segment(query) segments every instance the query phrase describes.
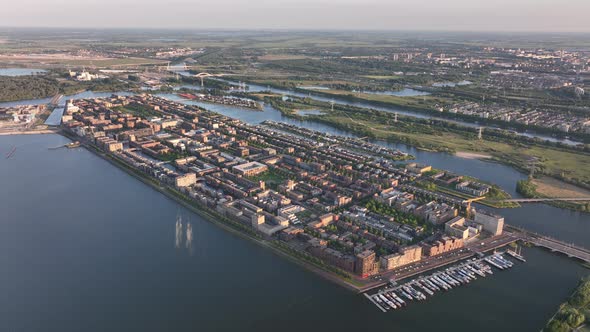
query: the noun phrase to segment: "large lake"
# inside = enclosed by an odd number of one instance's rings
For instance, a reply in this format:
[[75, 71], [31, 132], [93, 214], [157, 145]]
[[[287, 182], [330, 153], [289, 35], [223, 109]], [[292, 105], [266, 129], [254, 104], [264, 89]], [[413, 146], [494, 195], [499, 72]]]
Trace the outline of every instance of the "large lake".
[[[515, 268], [501, 272], [396, 312], [382, 313], [363, 297], [333, 284], [264, 248], [223, 230], [199, 217], [85, 149], [47, 149], [69, 142], [66, 138], [56, 135], [24, 135], [20, 136], [0, 136], [0, 171], [2, 182], [0, 193], [0, 267], [0, 331], [365, 331], [378, 330], [403, 331], [539, 331], [561, 301], [569, 295], [579, 278], [589, 272], [569, 258], [534, 248], [524, 249], [528, 263], [517, 263]], [[190, 222], [194, 239], [187, 248], [184, 233], [177, 239], [175, 226], [178, 215], [183, 217], [183, 231]], [[18, 148], [10, 160], [3, 157], [13, 147]], [[536, 223], [550, 222], [544, 218]]]

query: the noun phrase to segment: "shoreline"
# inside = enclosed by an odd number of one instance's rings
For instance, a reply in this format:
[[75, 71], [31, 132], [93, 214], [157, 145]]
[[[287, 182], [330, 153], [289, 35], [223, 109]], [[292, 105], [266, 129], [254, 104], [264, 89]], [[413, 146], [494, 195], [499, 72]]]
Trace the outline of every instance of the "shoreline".
[[[336, 273], [323, 268], [291, 254], [282, 247], [274, 244], [274, 240], [252, 235], [234, 228], [229, 224], [222, 220], [228, 219], [219, 215], [213, 210], [200, 206], [198, 202], [191, 200], [183, 194], [168, 186], [161, 186], [157, 184], [152, 180], [117, 158], [101, 151], [92, 145], [83, 142], [81, 146], [90, 152], [113, 165], [172, 200], [200, 216], [207, 221], [220, 227], [225, 230], [246, 240], [249, 240], [265, 248], [269, 249], [274, 253], [289, 260], [290, 261], [323, 278], [357, 294], [365, 293], [374, 289], [385, 286], [389, 283], [389, 279], [386, 275], [394, 272], [394, 270], [389, 271], [384, 275], [378, 274], [381, 278], [373, 281], [369, 281], [365, 284], [361, 286], [354, 283], [355, 281], [360, 282], [368, 279], [361, 279], [349, 273], [350, 281], [348, 281]], [[423, 273], [449, 265], [473, 256], [475, 253], [468, 249], [470, 253], [462, 257], [456, 257], [443, 261], [424, 271], [417, 271], [401, 277], [398, 281]], [[60, 135], [70, 140], [73, 138], [67, 133], [61, 130]], [[482, 252], [486, 252], [493, 249], [489, 248]], [[502, 247], [507, 244], [501, 244]]]
[[0, 136], [21, 135], [31, 135], [52, 134], [61, 134], [61, 129], [40, 129], [38, 130], [17, 131], [0, 131]]
[[[265, 238], [249, 229], [238, 229], [244, 226], [230, 220], [223, 216], [218, 215], [216, 211], [204, 206], [168, 185], [163, 186], [118, 158], [114, 155], [103, 152], [93, 145], [83, 141], [82, 147], [145, 184], [172, 200], [208, 221], [244, 239], [248, 239], [263, 247], [271, 249], [276, 254], [324, 278], [325, 280], [333, 282], [357, 294], [366, 292], [376, 288], [384, 286], [388, 284], [389, 280], [386, 276], [379, 274], [380, 279], [361, 279], [355, 275], [346, 273], [347, 277], [339, 275], [336, 271], [331, 271], [306, 260], [305, 257], [298, 257], [291, 253], [289, 248], [275, 244], [272, 239]], [[62, 130], [52, 130], [47, 134], [58, 134], [70, 140], [75, 140], [78, 138]], [[458, 260], [454, 260], [451, 262], [446, 262], [441, 265], [442, 267]], [[36, 131], [29, 134], [42, 134], [42, 131]], [[304, 250], [302, 255], [308, 255]], [[367, 284], [360, 284], [365, 280]], [[232, 223], [236, 226], [240, 227], [233, 227]], [[409, 276], [404, 276], [403, 279]]]
[[[98, 150], [86, 143], [82, 143], [82, 147], [97, 156], [148, 186], [208, 221], [244, 239], [249, 240], [265, 248], [271, 249], [271, 251], [280, 256], [286, 258], [311, 272], [316, 274], [347, 289], [356, 293], [361, 293], [369, 289], [385, 285], [386, 283], [378, 285], [368, 285], [364, 287], [360, 287], [348, 282], [334, 273], [323, 269], [310, 263], [289, 254], [273, 245], [273, 243], [263, 238], [258, 238], [237, 230], [217, 219], [224, 219], [220, 216], [217, 216], [215, 211], [209, 212], [202, 208], [190, 203], [198, 204], [195, 202], [189, 202], [172, 193], [170, 188], [166, 186], [165, 187], [159, 186], [152, 182], [151, 179], [139, 174], [127, 165], [113, 157]], [[66, 138], [71, 140], [72, 138], [62, 131], [56, 133]]]

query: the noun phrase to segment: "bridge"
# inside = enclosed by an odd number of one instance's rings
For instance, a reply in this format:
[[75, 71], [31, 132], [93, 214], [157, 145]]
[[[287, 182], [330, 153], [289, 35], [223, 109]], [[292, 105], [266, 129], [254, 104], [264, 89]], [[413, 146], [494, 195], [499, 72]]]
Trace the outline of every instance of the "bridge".
[[63, 97], [63, 95], [58, 93], [50, 100], [49, 104], [52, 105], [56, 106], [60, 103], [59, 102]]
[[513, 236], [517, 237], [523, 241], [531, 243], [536, 246], [546, 248], [553, 252], [558, 252], [566, 255], [571, 258], [576, 258], [590, 264], [590, 250], [576, 245], [572, 243], [568, 243], [549, 237], [545, 236], [516, 227], [507, 225], [506, 229], [510, 231]]
[[[169, 61], [164, 70], [175, 73], [182, 72], [187, 71], [192, 68], [198, 68], [195, 66], [191, 67], [185, 63], [174, 65], [171, 66]], [[226, 74], [213, 74], [206, 72], [200, 72], [200, 73], [193, 75], [192, 76], [200, 79], [202, 88], [204, 85], [204, 79], [208, 77], [221, 77], [225, 75]], [[159, 67], [160, 70], [165, 67]]]
[[586, 201], [590, 201], [590, 197], [577, 197], [573, 198], [524, 198], [510, 199], [494, 201], [495, 202], [505, 202], [526, 203], [542, 202], [553, 201], [581, 201], [579, 202]]
[[220, 77], [225, 75], [223, 74], [211, 74], [206, 72], [202, 72], [195, 75], [193, 76], [199, 78], [200, 78], [201, 82], [201, 87], [205, 86], [204, 85], [204, 78], [209, 77]]

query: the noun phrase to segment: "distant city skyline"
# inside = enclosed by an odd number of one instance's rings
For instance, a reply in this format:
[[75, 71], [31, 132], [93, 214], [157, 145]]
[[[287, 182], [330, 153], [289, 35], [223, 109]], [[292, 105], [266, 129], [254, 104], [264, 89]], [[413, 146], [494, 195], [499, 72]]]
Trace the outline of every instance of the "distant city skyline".
[[325, 29], [368, 30], [438, 30], [461, 31], [512, 31], [535, 32], [590, 32], [590, 22], [586, 16], [590, 9], [590, 0], [499, 0], [482, 2], [465, 0], [416, 0], [412, 1], [388, 0], [224, 0], [213, 1], [193, 0], [172, 0], [165, 3], [153, 0], [47, 0], [19, 0], [3, 5], [0, 14], [0, 27], [60, 27], [83, 28], [148, 28], [233, 29]]

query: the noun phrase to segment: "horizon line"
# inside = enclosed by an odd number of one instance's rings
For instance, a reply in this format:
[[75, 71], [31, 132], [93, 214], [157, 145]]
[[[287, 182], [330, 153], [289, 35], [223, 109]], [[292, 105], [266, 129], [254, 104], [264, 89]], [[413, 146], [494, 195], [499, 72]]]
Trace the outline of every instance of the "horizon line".
[[586, 34], [590, 35], [590, 30], [586, 31], [580, 30], [558, 30], [551, 31], [541, 30], [537, 31], [531, 30], [516, 30], [464, 29], [428, 29], [412, 28], [408, 29], [400, 28], [359, 28], [355, 29], [345, 28], [306, 28], [302, 27], [294, 28], [266, 27], [253, 27], [247, 28], [231, 27], [227, 28], [217, 27], [159, 27], [137, 26], [132, 27], [120, 26], [98, 27], [99, 26], [85, 27], [63, 26], [34, 26], [12, 26], [0, 24], [0, 29], [28, 30], [39, 29], [68, 30], [90, 30], [95, 31], [102, 30], [106, 31], [123, 30], [184, 31], [194, 31], [257, 32], [357, 32], [396, 32], [437, 33], [460, 33], [473, 34], [480, 33], [503, 34], [513, 33], [524, 34]]

